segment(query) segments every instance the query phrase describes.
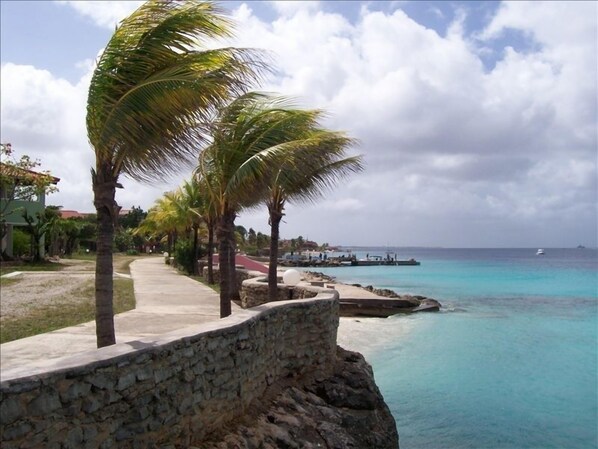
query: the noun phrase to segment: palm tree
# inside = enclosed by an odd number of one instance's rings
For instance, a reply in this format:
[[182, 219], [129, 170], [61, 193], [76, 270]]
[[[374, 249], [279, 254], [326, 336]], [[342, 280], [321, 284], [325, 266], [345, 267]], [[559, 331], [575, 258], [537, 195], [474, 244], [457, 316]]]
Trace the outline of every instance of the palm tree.
[[[206, 224], [208, 228], [208, 232], [210, 235], [210, 223], [212, 222], [210, 214], [209, 201], [197, 177], [192, 177], [190, 181], [185, 181], [178, 191], [179, 195], [178, 199], [181, 212], [184, 216], [188, 227], [191, 229], [193, 242], [193, 246], [194, 262], [193, 266], [194, 274], [198, 274], [198, 269], [197, 262], [199, 254], [199, 230], [202, 223]], [[213, 243], [213, 235], [212, 237], [212, 245]]]
[[194, 176], [194, 181], [202, 193], [201, 200], [201, 204], [199, 204], [199, 211], [203, 221], [206, 225], [208, 234], [207, 239], [207, 260], [208, 278], [207, 280], [209, 284], [214, 284], [213, 265], [214, 239], [215, 228], [218, 218], [215, 204], [209, 194], [210, 190], [208, 183], [208, 178], [200, 176]]
[[142, 220], [140, 224], [136, 229], [134, 233], [138, 235], [141, 234], [148, 235], [154, 238], [160, 238], [166, 235], [166, 240], [168, 252], [172, 254], [177, 235], [181, 228], [181, 219], [176, 206], [173, 200], [173, 192], [168, 192], [156, 200], [154, 204], [149, 210], [146, 218]]
[[269, 183], [266, 203], [269, 213], [269, 223], [271, 227], [268, 283], [269, 287], [269, 300], [274, 301], [278, 299], [277, 276], [279, 233], [280, 223], [284, 214], [285, 205], [289, 202], [314, 202], [319, 198], [340, 179], [363, 169], [361, 156], [346, 157], [346, 150], [356, 142], [342, 133], [330, 131], [319, 127], [318, 122], [321, 111], [298, 111], [293, 113], [295, 120], [306, 120], [304, 132], [298, 132], [294, 140], [288, 142], [288, 154], [279, 165], [274, 165], [268, 179]]
[[220, 110], [214, 124], [211, 144], [201, 153], [197, 174], [204, 180], [208, 194], [217, 216], [216, 233], [219, 249], [220, 295], [220, 313], [222, 318], [231, 314], [231, 300], [236, 291], [234, 250], [235, 246], [234, 221], [239, 211], [244, 208], [254, 206], [264, 199], [265, 187], [263, 180], [269, 166], [278, 153], [268, 144], [270, 131], [265, 124], [269, 121], [272, 105], [269, 96], [253, 92], [239, 97]]
[[197, 49], [198, 43], [210, 38], [230, 35], [231, 24], [212, 3], [193, 0], [185, 2], [166, 1], [148, 1], [120, 24], [99, 59], [89, 87], [86, 121], [89, 141], [95, 153], [96, 161], [92, 174], [95, 207], [97, 211], [98, 229], [96, 276], [96, 334], [98, 347], [114, 344], [112, 246], [115, 222], [120, 208], [115, 201], [115, 188], [120, 187], [119, 176], [125, 174], [136, 180], [149, 181], [165, 177], [196, 157], [197, 150], [204, 140], [205, 126], [215, 107], [231, 96], [241, 94], [257, 76], [261, 66], [253, 52], [231, 48], [209, 50]]
[[[318, 122], [322, 115], [321, 111], [301, 110], [292, 107], [288, 99], [253, 92], [240, 97], [221, 110], [215, 123], [213, 141], [200, 158], [199, 172], [209, 179], [209, 195], [217, 206], [218, 219], [217, 236], [219, 240], [221, 316], [230, 315], [230, 301], [236, 285], [234, 278], [234, 219], [240, 210], [266, 201], [271, 211], [273, 229], [276, 233], [273, 245], [278, 243], [278, 227], [285, 203], [291, 198], [302, 199], [313, 199], [337, 178], [361, 168], [359, 157], [344, 158], [344, 152], [354, 141], [340, 133], [335, 133], [319, 127]], [[276, 258], [269, 278], [276, 289]]]

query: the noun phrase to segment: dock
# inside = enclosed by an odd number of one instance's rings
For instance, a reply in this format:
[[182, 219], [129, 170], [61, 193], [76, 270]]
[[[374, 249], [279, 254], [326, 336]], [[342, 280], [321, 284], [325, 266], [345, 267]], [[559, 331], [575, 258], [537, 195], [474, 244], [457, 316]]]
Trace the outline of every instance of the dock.
[[375, 258], [365, 259], [331, 258], [327, 259], [313, 258], [311, 259], [300, 259], [296, 260], [286, 259], [279, 259], [278, 264], [284, 267], [337, 267], [360, 266], [419, 266], [420, 262], [414, 259], [402, 260]]
[[420, 296], [403, 295], [396, 297], [386, 297], [364, 288], [323, 279], [310, 278], [309, 283], [314, 286], [334, 289], [338, 291], [339, 295], [340, 316], [345, 317], [374, 317], [383, 318], [398, 314], [407, 314], [421, 312], [430, 312], [439, 311], [441, 307], [440, 303], [434, 299]]

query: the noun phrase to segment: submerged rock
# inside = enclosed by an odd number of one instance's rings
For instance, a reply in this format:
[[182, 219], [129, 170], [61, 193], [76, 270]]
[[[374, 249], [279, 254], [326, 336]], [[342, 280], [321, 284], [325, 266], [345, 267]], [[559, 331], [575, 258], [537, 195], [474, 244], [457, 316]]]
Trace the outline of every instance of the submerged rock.
[[304, 383], [290, 384], [280, 389], [267, 404], [259, 404], [259, 413], [248, 417], [228, 433], [210, 442], [202, 443], [201, 448], [208, 449], [306, 448], [352, 449], [399, 449], [398, 436], [395, 422], [374, 380], [372, 369], [361, 354], [344, 350], [338, 346], [337, 351], [337, 362], [333, 373], [327, 378], [308, 381]]

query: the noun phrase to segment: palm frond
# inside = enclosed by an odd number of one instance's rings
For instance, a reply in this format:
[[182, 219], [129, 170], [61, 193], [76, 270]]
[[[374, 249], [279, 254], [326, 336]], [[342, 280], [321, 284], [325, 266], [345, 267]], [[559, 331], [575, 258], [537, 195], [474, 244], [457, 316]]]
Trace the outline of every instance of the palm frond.
[[231, 23], [213, 3], [192, 0], [187, 2], [171, 1], [149, 1], [121, 23], [98, 61], [89, 89], [87, 115], [88, 136], [96, 154], [96, 166], [109, 161], [115, 178], [122, 172], [136, 179], [150, 182], [158, 177], [163, 179], [194, 159], [208, 132], [208, 123], [217, 109], [230, 97], [244, 93], [252, 83], [259, 78], [266, 68], [262, 53], [254, 50], [229, 48], [206, 50], [197, 46], [207, 39], [231, 35]]

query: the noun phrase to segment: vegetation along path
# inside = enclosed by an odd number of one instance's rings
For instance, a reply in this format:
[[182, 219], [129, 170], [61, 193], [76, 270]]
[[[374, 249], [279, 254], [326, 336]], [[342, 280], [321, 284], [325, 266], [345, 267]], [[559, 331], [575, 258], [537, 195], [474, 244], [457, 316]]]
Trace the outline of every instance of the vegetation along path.
[[[115, 316], [115, 322], [117, 343], [130, 342], [145, 337], [162, 334], [188, 326], [219, 320], [219, 296], [210, 288], [185, 276], [179, 274], [172, 268], [164, 263], [163, 258], [157, 256], [138, 259], [130, 265], [131, 276], [134, 282], [136, 309]], [[34, 368], [55, 366], [57, 358], [96, 349], [95, 322], [87, 323], [17, 340], [0, 345], [0, 362], [1, 372], [19, 370], [24, 375]], [[233, 313], [240, 308], [233, 303]]]

